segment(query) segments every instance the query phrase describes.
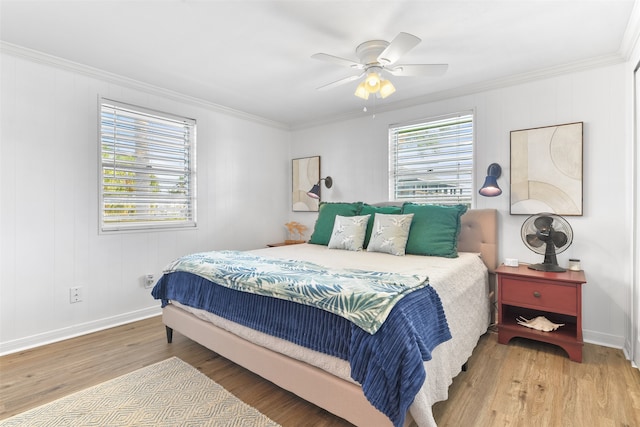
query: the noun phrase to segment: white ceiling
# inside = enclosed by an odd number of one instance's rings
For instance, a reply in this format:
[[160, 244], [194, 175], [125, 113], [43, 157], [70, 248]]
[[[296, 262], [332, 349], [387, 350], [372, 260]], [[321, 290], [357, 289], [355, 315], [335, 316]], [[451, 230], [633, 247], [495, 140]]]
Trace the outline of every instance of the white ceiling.
[[379, 110], [406, 105], [507, 81], [535, 73], [624, 60], [630, 35], [633, 0], [531, 0], [313, 1], [244, 1], [160, 0], [132, 1], [110, 0], [58, 1], [0, 0], [0, 38], [4, 42], [24, 47], [254, 115], [295, 128], [347, 115], [361, 114], [365, 102], [353, 95], [357, 81], [326, 91], [316, 91], [317, 87], [353, 74], [352, 70], [309, 58], [313, 53], [322, 52], [355, 60], [355, 46], [372, 38], [390, 41], [400, 32], [408, 32], [421, 38], [422, 42], [402, 58], [401, 63], [449, 63], [449, 69], [443, 77], [413, 77], [391, 78], [398, 91], [389, 98], [365, 101], [371, 109], [374, 102]]

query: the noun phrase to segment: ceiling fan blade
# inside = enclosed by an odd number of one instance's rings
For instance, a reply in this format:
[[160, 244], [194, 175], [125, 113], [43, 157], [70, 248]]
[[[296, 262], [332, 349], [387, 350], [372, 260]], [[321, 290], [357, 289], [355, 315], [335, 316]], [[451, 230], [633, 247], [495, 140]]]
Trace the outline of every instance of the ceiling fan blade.
[[311, 58], [324, 61], [333, 63], [338, 65], [356, 69], [361, 69], [365, 67], [361, 64], [351, 60], [323, 53], [317, 53], [313, 55], [312, 54]]
[[421, 39], [408, 33], [400, 32], [383, 51], [378, 57], [378, 62], [385, 65], [392, 64], [398, 61], [400, 57], [409, 51], [422, 41]]
[[317, 90], [327, 90], [355, 80], [359, 79], [364, 76], [364, 72], [359, 75], [346, 77], [328, 84], [318, 87]]
[[439, 76], [445, 73], [448, 68], [448, 64], [402, 64], [389, 69], [385, 68], [389, 73], [395, 76]]

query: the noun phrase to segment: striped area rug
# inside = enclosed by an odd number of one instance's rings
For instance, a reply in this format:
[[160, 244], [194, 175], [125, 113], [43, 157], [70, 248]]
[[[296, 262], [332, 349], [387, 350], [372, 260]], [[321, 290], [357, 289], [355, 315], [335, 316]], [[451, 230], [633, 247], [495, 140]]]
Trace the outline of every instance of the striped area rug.
[[171, 426], [262, 427], [280, 426], [254, 408], [244, 403], [228, 392], [221, 386], [188, 364], [174, 357], [73, 394], [7, 419], [0, 421], [0, 427], [19, 426]]

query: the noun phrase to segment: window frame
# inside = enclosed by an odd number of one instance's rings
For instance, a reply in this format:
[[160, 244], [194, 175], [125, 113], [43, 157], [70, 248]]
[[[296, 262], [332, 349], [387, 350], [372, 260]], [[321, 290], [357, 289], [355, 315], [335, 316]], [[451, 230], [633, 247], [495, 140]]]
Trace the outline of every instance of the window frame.
[[[397, 202], [409, 202], [448, 205], [454, 205], [463, 204], [470, 208], [475, 204], [475, 143], [476, 139], [475, 114], [475, 109], [466, 109], [452, 113], [390, 125], [388, 139], [388, 165], [389, 200]], [[464, 178], [460, 186], [461, 180], [445, 180], [445, 182], [456, 182], [457, 184], [454, 190], [460, 191], [460, 195], [440, 196], [430, 197], [426, 195], [422, 197], [417, 196], [409, 197], [399, 197], [398, 178], [404, 175], [396, 173], [397, 165], [397, 136], [400, 131], [423, 130], [440, 122], [444, 123], [457, 120], [470, 121], [472, 131], [463, 133], [471, 139], [460, 146], [469, 148], [463, 151], [467, 154], [461, 154], [463, 160], [471, 165], [464, 167]], [[434, 172], [430, 168], [429, 172]]]
[[[97, 128], [98, 138], [98, 194], [99, 234], [111, 234], [121, 232], [138, 232], [197, 228], [196, 143], [197, 124], [195, 119], [185, 117], [149, 108], [131, 104], [99, 96], [98, 101], [98, 124]], [[104, 126], [105, 114], [118, 110], [124, 118], [128, 115], [140, 117], [146, 116], [159, 128], [160, 124], [173, 124], [176, 130], [184, 126], [184, 136], [172, 139], [171, 146], [175, 163], [184, 162], [184, 172], [176, 172], [174, 164], [173, 171], [167, 172], [168, 166], [165, 166], [165, 174], [173, 184], [187, 181], [185, 196], [176, 198], [178, 205], [183, 205], [182, 209], [172, 208], [169, 215], [165, 210], [165, 215], [155, 215], [150, 213], [147, 218], [135, 218], [130, 221], [121, 220], [110, 222], [105, 220], [109, 217], [106, 213], [109, 199], [105, 199], [105, 166], [104, 151], [105, 137]], [[160, 143], [150, 140], [157, 150], [146, 160], [159, 162]], [[155, 166], [146, 164], [144, 169], [140, 169], [142, 164], [137, 158], [131, 169], [146, 170]], [[180, 145], [172, 143], [184, 137], [184, 152], [180, 150]], [[183, 218], [177, 219], [169, 219], [178, 212], [186, 212]], [[157, 182], [149, 182], [147, 188], [157, 187], [162, 178], [157, 178]], [[110, 144], [115, 154], [118, 144], [117, 139], [111, 138], [114, 142]], [[153, 200], [145, 203], [134, 197], [133, 204], [153, 204]], [[165, 203], [167, 194], [172, 194], [171, 190], [164, 189]], [[185, 157], [180, 160], [175, 159], [181, 155]], [[162, 168], [158, 166], [157, 172], [162, 172]], [[150, 136], [143, 132], [145, 137]], [[134, 142], [132, 147], [137, 146]]]

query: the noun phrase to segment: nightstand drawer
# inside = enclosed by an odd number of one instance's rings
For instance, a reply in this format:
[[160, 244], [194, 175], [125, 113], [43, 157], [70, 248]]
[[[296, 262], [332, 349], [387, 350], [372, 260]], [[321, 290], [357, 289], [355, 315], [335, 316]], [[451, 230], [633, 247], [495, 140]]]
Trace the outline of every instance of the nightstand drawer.
[[520, 280], [507, 277], [503, 277], [501, 283], [501, 299], [503, 304], [507, 304], [540, 309], [557, 312], [574, 316], [577, 312], [577, 303], [576, 290], [575, 286], [565, 286], [540, 282], [533, 282]]

